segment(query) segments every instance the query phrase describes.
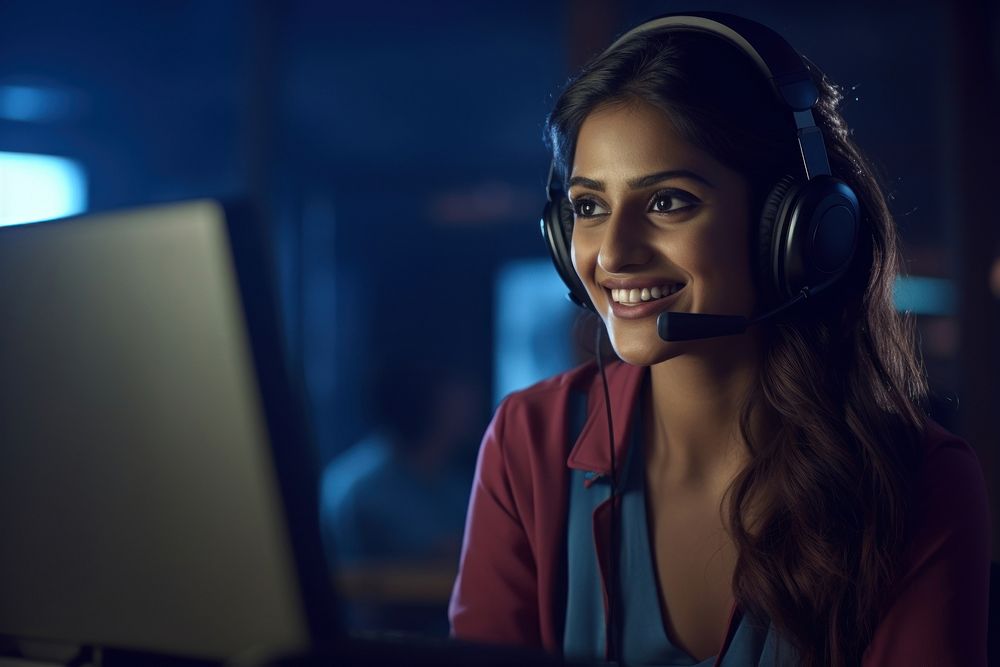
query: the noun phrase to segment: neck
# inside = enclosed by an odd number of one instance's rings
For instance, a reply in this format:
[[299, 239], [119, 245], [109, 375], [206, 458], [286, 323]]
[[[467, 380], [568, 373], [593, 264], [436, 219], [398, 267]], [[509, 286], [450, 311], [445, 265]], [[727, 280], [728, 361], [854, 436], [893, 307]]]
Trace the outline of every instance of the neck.
[[650, 380], [645, 395], [646, 460], [648, 469], [664, 483], [680, 491], [720, 493], [744, 465], [749, 455], [739, 425], [742, 408], [760, 370], [755, 337], [745, 335], [723, 340], [701, 341], [690, 346], [689, 352], [651, 367]]

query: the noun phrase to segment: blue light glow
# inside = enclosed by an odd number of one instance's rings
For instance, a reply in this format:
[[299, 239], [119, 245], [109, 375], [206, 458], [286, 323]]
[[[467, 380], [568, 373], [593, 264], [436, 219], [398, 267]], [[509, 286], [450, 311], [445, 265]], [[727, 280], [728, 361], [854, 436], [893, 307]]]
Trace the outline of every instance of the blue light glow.
[[0, 226], [28, 223], [82, 213], [86, 210], [86, 176], [82, 167], [75, 161], [60, 157], [32, 154], [0, 152]]
[[946, 279], [914, 276], [897, 276], [895, 284], [894, 299], [896, 310], [904, 312], [908, 311], [918, 315], [928, 315], [947, 316], [954, 315], [956, 311], [956, 293], [955, 288], [951, 281]]
[[496, 293], [494, 321], [495, 340], [494, 351], [494, 405], [512, 391], [523, 388], [569, 368], [574, 364], [574, 346], [572, 338], [572, 327], [579, 310], [566, 299], [567, 290], [548, 259], [513, 261], [502, 267], [498, 273], [495, 284]]
[[48, 87], [17, 85], [2, 85], [0, 89], [0, 118], [16, 121], [29, 122], [53, 122], [72, 115], [78, 106], [74, 97], [69, 91]]

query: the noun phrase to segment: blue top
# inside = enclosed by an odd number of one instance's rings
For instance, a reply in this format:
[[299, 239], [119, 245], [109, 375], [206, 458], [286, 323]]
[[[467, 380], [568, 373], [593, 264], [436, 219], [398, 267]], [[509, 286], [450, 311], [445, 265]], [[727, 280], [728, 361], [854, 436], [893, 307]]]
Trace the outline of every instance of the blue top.
[[[618, 563], [622, 662], [626, 665], [645, 665], [661, 667], [713, 667], [716, 656], [699, 661], [671, 642], [666, 632], [661, 611], [646, 518], [643, 444], [638, 434], [640, 429], [634, 427], [619, 492], [621, 500], [621, 537]], [[586, 661], [603, 660], [605, 655], [605, 617], [602, 588], [593, 535], [593, 511], [610, 497], [611, 486], [608, 477], [600, 477], [588, 488], [584, 482], [594, 477], [593, 473], [575, 470], [572, 474], [567, 538], [568, 589], [563, 653], [567, 659]], [[745, 613], [740, 620], [730, 645], [721, 663], [722, 667], [771, 667], [795, 664], [793, 649], [779, 638], [770, 623]], [[636, 424], [642, 424], [637, 406]], [[781, 646], [781, 663], [777, 654], [779, 642]]]

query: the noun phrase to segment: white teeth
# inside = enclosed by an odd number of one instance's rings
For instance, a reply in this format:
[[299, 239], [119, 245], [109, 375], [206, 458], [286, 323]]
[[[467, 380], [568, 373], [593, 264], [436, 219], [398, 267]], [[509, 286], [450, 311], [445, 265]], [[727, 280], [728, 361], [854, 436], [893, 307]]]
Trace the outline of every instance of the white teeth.
[[651, 288], [619, 289], [612, 289], [611, 293], [613, 301], [629, 305], [634, 305], [639, 303], [658, 299], [675, 293], [685, 286], [681, 283], [673, 283], [660, 286], [656, 286]]

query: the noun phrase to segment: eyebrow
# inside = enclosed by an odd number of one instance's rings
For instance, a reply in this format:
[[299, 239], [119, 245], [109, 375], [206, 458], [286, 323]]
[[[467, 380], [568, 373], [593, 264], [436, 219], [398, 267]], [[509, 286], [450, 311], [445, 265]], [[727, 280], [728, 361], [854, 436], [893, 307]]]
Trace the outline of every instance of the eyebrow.
[[[665, 180], [676, 178], [687, 178], [700, 182], [709, 187], [716, 187], [704, 177], [690, 170], [680, 169], [682, 170], [667, 170], [631, 179], [627, 183], [630, 188], [634, 190], [648, 187]], [[569, 178], [567, 186], [579, 185], [591, 189], [603, 192], [605, 188], [604, 182], [579, 176]]]

